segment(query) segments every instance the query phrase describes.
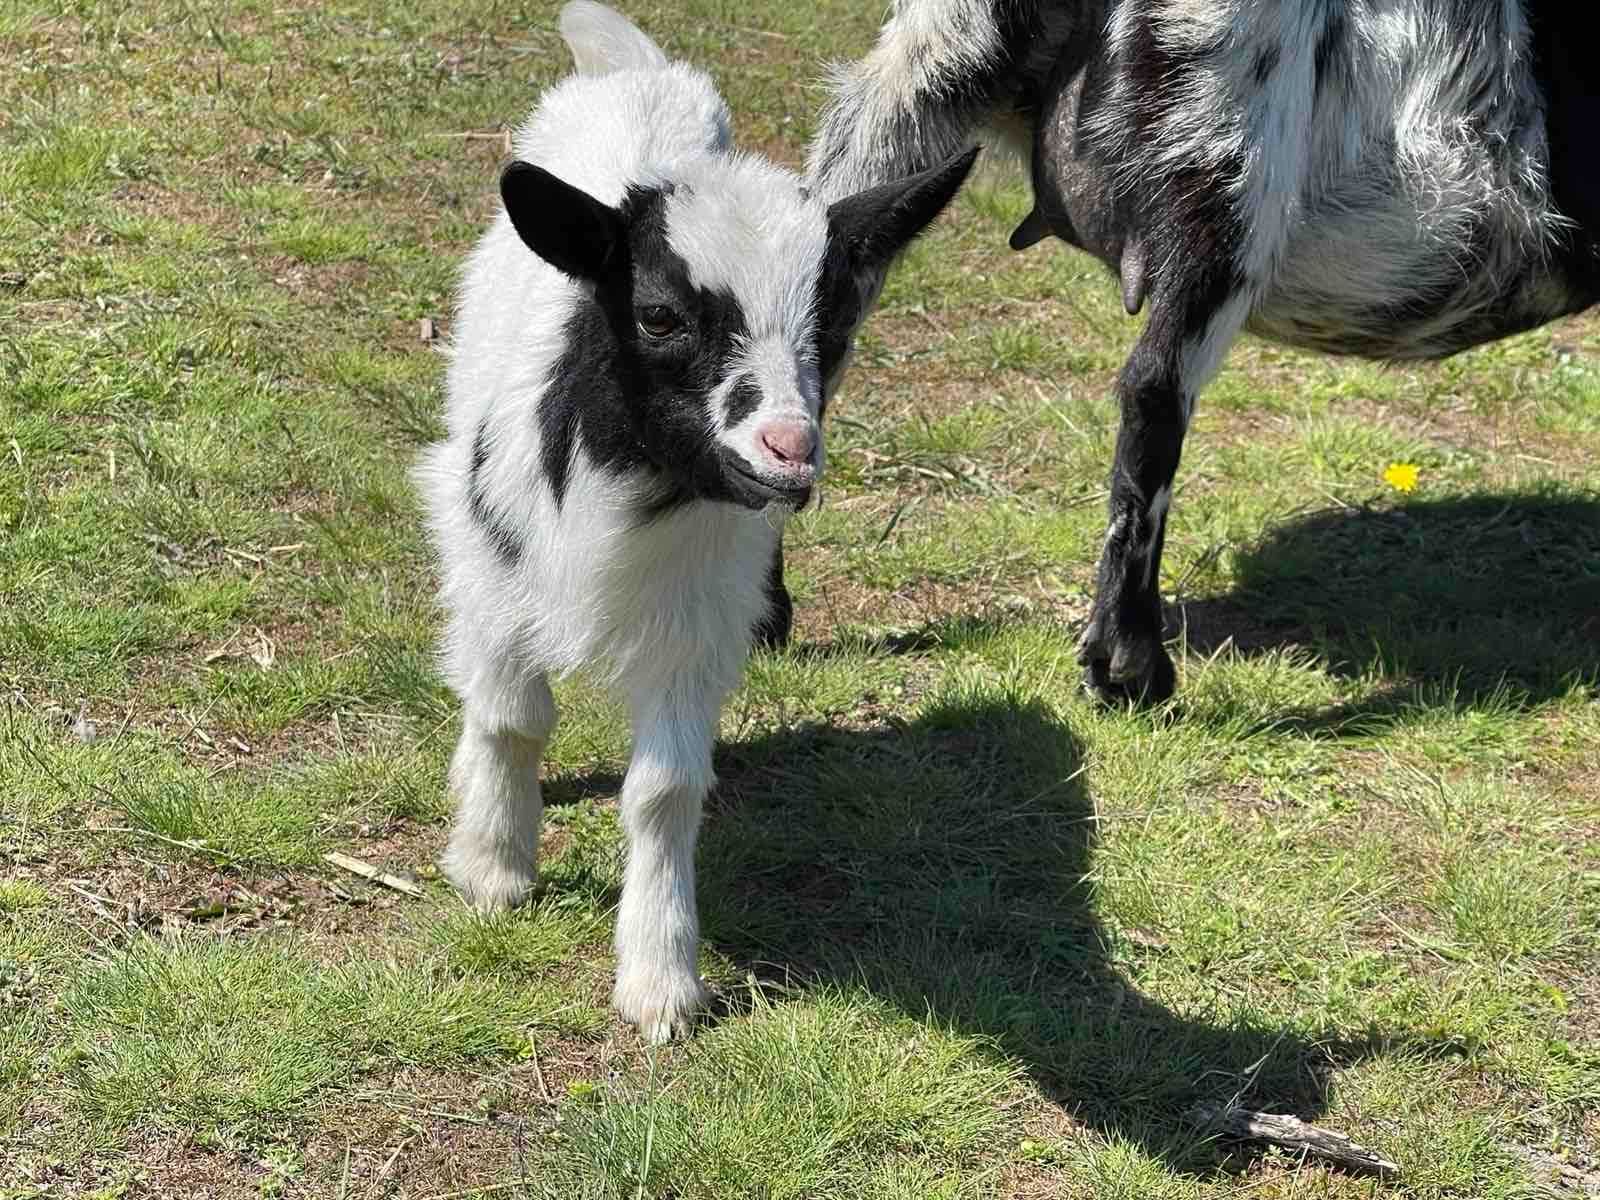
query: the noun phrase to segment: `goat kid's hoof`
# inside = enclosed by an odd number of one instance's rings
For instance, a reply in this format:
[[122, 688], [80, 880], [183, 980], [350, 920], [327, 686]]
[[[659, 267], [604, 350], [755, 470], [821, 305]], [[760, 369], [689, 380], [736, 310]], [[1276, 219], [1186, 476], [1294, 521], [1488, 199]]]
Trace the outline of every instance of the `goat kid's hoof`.
[[1175, 669], [1158, 636], [1128, 632], [1105, 633], [1105, 624], [1098, 618], [1092, 622], [1079, 643], [1078, 660], [1084, 669], [1084, 685], [1089, 694], [1106, 706], [1119, 707], [1127, 705], [1152, 706], [1164, 702], [1174, 694], [1176, 683]]
[[697, 1022], [708, 1014], [712, 994], [698, 975], [663, 975], [642, 972], [619, 974], [613, 994], [613, 1006], [622, 1019], [636, 1028], [641, 1038], [653, 1045], [690, 1037]]
[[533, 861], [524, 862], [492, 845], [452, 841], [439, 861], [441, 869], [471, 907], [485, 914], [509, 911], [527, 900], [538, 879]]

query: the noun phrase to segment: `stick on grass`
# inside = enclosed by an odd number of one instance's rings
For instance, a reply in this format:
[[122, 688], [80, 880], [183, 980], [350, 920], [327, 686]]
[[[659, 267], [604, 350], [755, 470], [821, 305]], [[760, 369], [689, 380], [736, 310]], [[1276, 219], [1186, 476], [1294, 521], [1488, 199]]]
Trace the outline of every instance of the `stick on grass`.
[[422, 888], [400, 877], [384, 872], [368, 863], [339, 852], [330, 852], [323, 855], [324, 860], [332, 865], [381, 885], [414, 897], [420, 897], [424, 894]]
[[1359, 1145], [1343, 1134], [1304, 1122], [1293, 1116], [1268, 1113], [1231, 1106], [1205, 1105], [1195, 1109], [1194, 1116], [1224, 1138], [1246, 1141], [1260, 1141], [1302, 1153], [1354, 1171], [1378, 1174], [1391, 1179], [1399, 1175], [1399, 1165]]

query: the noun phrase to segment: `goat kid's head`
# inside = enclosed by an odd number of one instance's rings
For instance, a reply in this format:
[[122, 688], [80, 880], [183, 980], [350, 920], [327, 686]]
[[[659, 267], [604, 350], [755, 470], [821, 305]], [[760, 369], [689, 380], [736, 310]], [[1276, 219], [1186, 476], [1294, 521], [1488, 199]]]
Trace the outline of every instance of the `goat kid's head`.
[[532, 251], [577, 281], [604, 317], [608, 345], [588, 348], [587, 359], [617, 373], [630, 440], [677, 489], [695, 497], [736, 503], [752, 509], [804, 506], [822, 472], [823, 380], [835, 376], [859, 318], [864, 288], [939, 213], [966, 177], [976, 150], [920, 174], [825, 205], [807, 195], [795, 176], [756, 159], [732, 154], [693, 164], [652, 186], [632, 186], [617, 206], [608, 205], [534, 164], [515, 161], [504, 171], [500, 190], [515, 231]]

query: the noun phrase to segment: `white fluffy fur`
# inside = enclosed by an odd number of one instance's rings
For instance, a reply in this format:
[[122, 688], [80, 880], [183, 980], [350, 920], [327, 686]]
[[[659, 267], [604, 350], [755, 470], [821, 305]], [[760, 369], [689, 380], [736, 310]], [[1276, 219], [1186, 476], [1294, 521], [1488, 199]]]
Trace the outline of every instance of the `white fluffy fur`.
[[[467, 898], [488, 911], [523, 899], [534, 882], [541, 809], [537, 767], [557, 719], [548, 679], [579, 667], [597, 671], [628, 701], [635, 747], [620, 799], [629, 852], [616, 936], [618, 1011], [653, 1040], [684, 1032], [707, 997], [698, 974], [693, 858], [702, 800], [712, 783], [711, 750], [720, 704], [737, 681], [766, 598], [764, 584], [782, 524], [777, 515], [695, 500], [644, 522], [639, 513], [659, 486], [650, 473], [621, 474], [588, 461], [579, 438], [561, 504], [542, 474], [537, 410], [563, 346], [563, 327], [583, 290], [526, 248], [502, 211], [466, 264], [448, 386], [447, 440], [426, 452], [416, 472], [441, 562], [445, 677], [464, 702], [464, 730], [450, 770], [459, 812], [442, 865]], [[625, 19], [597, 4], [569, 4], [561, 19], [583, 72], [551, 88], [516, 137], [516, 154], [613, 205], [631, 185], [673, 184], [665, 227], [697, 285], [728, 290], [739, 300], [750, 331], [741, 353], [760, 379], [761, 416], [817, 422], [820, 391], [808, 348], [814, 343], [811, 306], [826, 240], [826, 209], [802, 193], [793, 174], [730, 150], [727, 109], [704, 73], [667, 58]], [[481, 500], [517, 537], [523, 550], [512, 564], [497, 559], [467, 496], [475, 438], [482, 428], [488, 453], [478, 473]], [[759, 420], [749, 418], [719, 435], [743, 452]]]

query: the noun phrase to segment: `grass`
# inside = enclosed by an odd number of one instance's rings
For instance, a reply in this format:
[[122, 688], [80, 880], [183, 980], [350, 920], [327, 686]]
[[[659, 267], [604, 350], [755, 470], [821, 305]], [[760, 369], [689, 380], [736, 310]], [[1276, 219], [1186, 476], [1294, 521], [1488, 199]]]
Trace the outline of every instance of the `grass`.
[[517, 1049], [531, 1028], [571, 1033], [594, 1028], [596, 1014], [591, 1007], [574, 1005], [553, 984], [512, 986], [482, 972], [442, 971], [426, 961], [384, 962], [352, 960], [328, 969], [286, 944], [179, 938], [162, 942], [136, 941], [100, 969], [86, 972], [62, 996], [61, 1008], [70, 1032], [58, 1058], [88, 1119], [116, 1125], [141, 1121], [214, 1136], [223, 1130], [244, 1137], [265, 1122], [303, 1108], [307, 1100], [379, 1059], [392, 1063], [444, 1063]]
[[[1015, 174], [992, 164], [895, 273], [831, 419], [828, 495], [788, 533], [797, 643], [755, 659], [725, 713], [700, 861], [704, 962], [729, 1012], [691, 1043], [652, 1052], [608, 1017], [609, 932], [622, 866], [614, 795], [627, 760], [626, 721], [603, 692], [569, 680], [549, 764], [542, 892], [526, 910], [493, 922], [467, 915], [436, 874], [456, 707], [434, 672], [432, 580], [406, 469], [439, 427], [441, 357], [416, 336], [421, 317], [447, 323], [455, 269], [491, 210], [500, 133], [564, 67], [549, 2], [470, 0], [451, 6], [28, 0], [0, 20], [0, 508], [0, 1197], [75, 1196], [1163, 1197], [1517, 1197], [1589, 1193], [1600, 1180], [1600, 700], [1600, 324], [1580, 318], [1423, 369], [1381, 369], [1245, 342], [1202, 402], [1179, 481], [1162, 580], [1183, 687], [1163, 713], [1100, 712], [1080, 696], [1072, 645], [1088, 610], [1115, 416], [1106, 392], [1136, 331], [1101, 268], [1057, 246], [1013, 256], [1003, 242], [1030, 202]], [[633, 10], [650, 30], [718, 75], [744, 143], [797, 163], [815, 116], [821, 62], [863, 52], [881, 15], [874, 6], [659, 1]], [[1210, 1138], [1196, 1106], [1232, 1100], [1341, 1129], [1402, 1165], [1386, 1183]], [[421, 900], [383, 892], [323, 866], [336, 849], [415, 879]], [[1417, 492], [1395, 494], [1381, 476], [1398, 459], [1421, 468]]]
[[745, 1195], [757, 1179], [763, 1194], [777, 1198], [821, 1195], [917, 1197], [947, 1193], [983, 1163], [985, 1144], [1004, 1129], [1001, 1103], [1017, 1098], [1015, 1069], [985, 1053], [987, 1047], [971, 1038], [909, 1019], [869, 993], [813, 991], [802, 1010], [787, 1012], [759, 998], [741, 1020], [709, 1033], [676, 1065], [670, 1090], [662, 1086], [658, 1061], [597, 1091], [579, 1090], [571, 1107], [571, 1130], [550, 1167], [574, 1189], [626, 1195], [639, 1190], [697, 1195]]

